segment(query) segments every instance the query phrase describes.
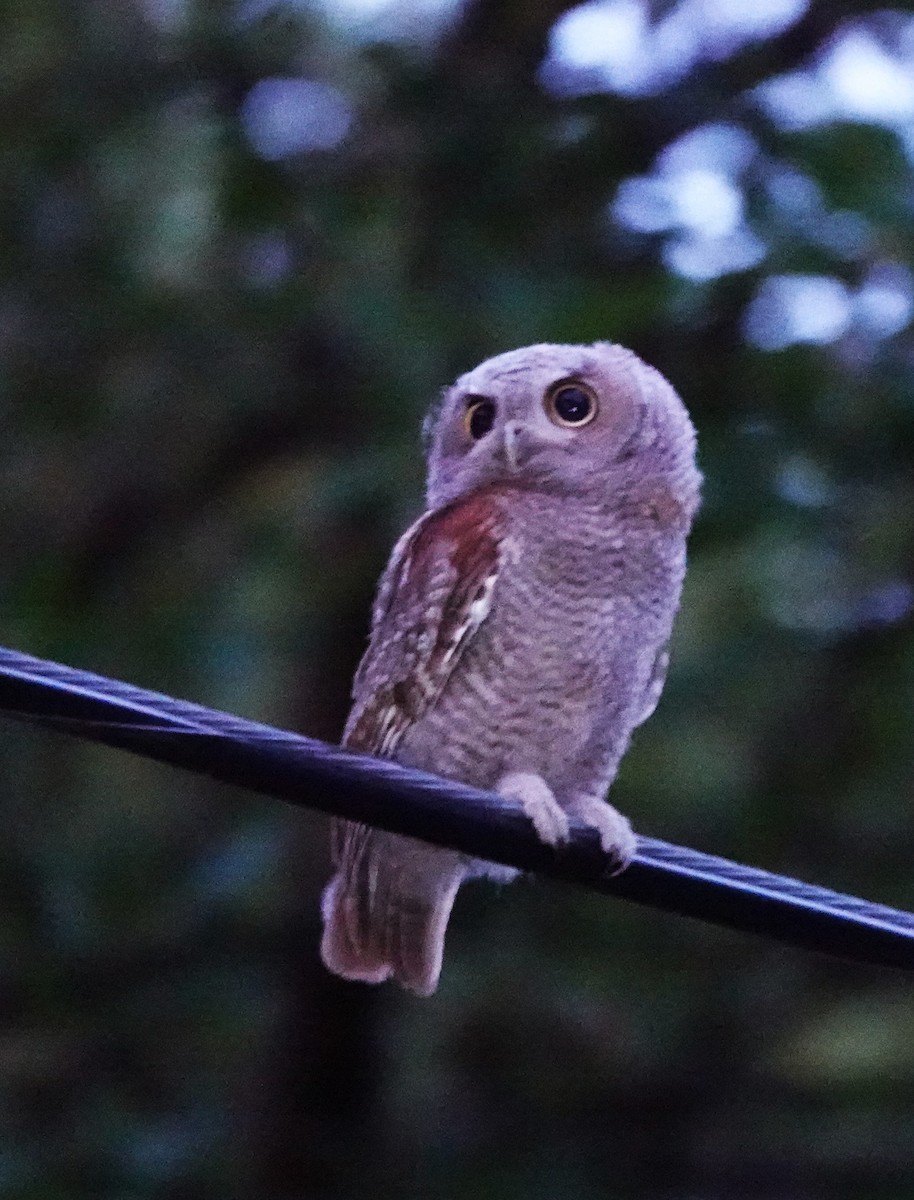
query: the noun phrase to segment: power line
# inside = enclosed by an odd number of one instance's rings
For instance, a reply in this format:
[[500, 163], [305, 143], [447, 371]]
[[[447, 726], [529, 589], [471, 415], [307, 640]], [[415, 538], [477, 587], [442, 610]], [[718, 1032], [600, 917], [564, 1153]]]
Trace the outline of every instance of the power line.
[[297, 804], [455, 848], [472, 855], [538, 872], [636, 902], [803, 947], [870, 963], [914, 970], [914, 915], [652, 838], [639, 837], [637, 857], [621, 875], [610, 875], [595, 832], [574, 822], [570, 844], [555, 851], [541, 843], [521, 810], [500, 796], [205, 707], [0, 647], [0, 713], [44, 728], [117, 747]]

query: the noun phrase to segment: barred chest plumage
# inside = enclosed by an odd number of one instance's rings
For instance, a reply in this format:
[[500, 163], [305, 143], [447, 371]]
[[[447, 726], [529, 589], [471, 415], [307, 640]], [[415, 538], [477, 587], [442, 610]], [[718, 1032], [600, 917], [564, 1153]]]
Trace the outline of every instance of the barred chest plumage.
[[548, 781], [559, 800], [576, 792], [601, 793], [609, 787], [634, 727], [643, 718], [644, 702], [669, 637], [685, 570], [685, 538], [682, 530], [660, 528], [648, 517], [622, 522], [612, 502], [520, 491], [505, 501], [509, 516], [503, 564], [495, 585], [490, 612], [462, 658], [460, 671], [452, 673], [436, 706], [406, 732], [395, 757], [490, 789], [507, 770], [534, 770]]

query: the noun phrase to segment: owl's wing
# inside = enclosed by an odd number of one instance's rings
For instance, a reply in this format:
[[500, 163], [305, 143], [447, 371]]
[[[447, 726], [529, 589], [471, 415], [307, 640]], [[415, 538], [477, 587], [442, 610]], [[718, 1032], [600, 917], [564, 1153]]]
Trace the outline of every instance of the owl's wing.
[[472, 637], [490, 611], [505, 540], [504, 519], [495, 494], [483, 490], [420, 518], [398, 541], [381, 582], [375, 607], [369, 646], [354, 678], [352, 710], [343, 737], [343, 745], [383, 756], [392, 756], [405, 730], [435, 704]]
[[[396, 545], [380, 585], [374, 609], [370, 642], [353, 683], [353, 705], [342, 739], [344, 746], [387, 757], [392, 756], [406, 729], [436, 702], [469, 642], [490, 611], [505, 539], [504, 522], [498, 505], [491, 492], [481, 492], [424, 515], [409, 528]], [[366, 946], [371, 925], [367, 915], [377, 889], [361, 878], [372, 862], [366, 851], [373, 832], [366, 826], [334, 818], [331, 827], [331, 850], [334, 864], [356, 894], [369, 899], [359, 906], [359, 924], [347, 933], [353, 945]]]

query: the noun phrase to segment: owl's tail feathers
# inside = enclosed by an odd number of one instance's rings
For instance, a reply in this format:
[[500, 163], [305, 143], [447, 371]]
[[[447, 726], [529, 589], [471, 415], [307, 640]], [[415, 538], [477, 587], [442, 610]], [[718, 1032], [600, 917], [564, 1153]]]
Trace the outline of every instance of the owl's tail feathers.
[[397, 836], [350, 825], [343, 838], [344, 846], [357, 852], [341, 854], [337, 872], [326, 887], [321, 905], [325, 924], [320, 953], [327, 968], [346, 979], [377, 983], [393, 978], [422, 997], [434, 993], [440, 974], [446, 928], [455, 896], [467, 869], [456, 853], [432, 848]]

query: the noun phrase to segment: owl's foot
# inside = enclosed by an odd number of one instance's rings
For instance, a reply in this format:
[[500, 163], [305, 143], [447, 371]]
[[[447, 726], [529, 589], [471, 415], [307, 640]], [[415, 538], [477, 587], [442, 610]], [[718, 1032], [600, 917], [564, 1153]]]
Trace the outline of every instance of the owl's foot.
[[533, 824], [541, 841], [551, 846], [556, 846], [568, 841], [570, 831], [568, 815], [560, 805], [544, 780], [534, 773], [511, 772], [502, 777], [496, 789], [502, 795], [519, 803]]
[[628, 866], [635, 854], [637, 846], [636, 836], [628, 819], [611, 805], [599, 797], [589, 796], [576, 796], [568, 805], [568, 813], [579, 818], [586, 824], [598, 832], [602, 849], [608, 855], [615, 859], [617, 864], [614, 874]]

